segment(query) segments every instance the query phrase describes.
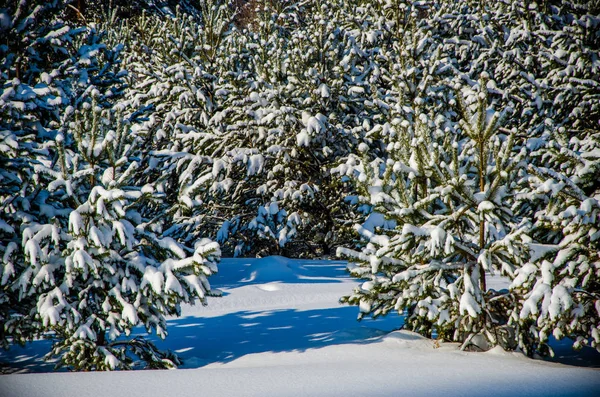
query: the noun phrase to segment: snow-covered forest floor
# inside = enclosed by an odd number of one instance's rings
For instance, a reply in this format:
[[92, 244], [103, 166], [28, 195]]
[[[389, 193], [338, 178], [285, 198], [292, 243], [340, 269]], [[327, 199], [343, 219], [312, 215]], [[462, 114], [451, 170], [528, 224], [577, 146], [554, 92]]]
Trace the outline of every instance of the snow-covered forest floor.
[[[98, 396], [116, 393], [123, 396], [191, 396], [304, 395], [309, 396], [362, 395], [527, 396], [593, 396], [600, 388], [600, 354], [588, 348], [576, 353], [566, 343], [564, 347], [554, 343], [558, 363], [529, 359], [519, 353], [504, 352], [499, 347], [485, 353], [459, 352], [457, 344], [442, 343], [437, 349], [433, 341], [400, 329], [403, 319], [393, 314], [376, 320], [355, 321], [358, 308], [338, 305], [339, 297], [350, 292], [357, 281], [346, 274], [344, 263], [338, 261], [292, 260], [278, 256], [260, 259], [223, 259], [217, 275], [211, 278], [212, 286], [223, 290], [223, 297], [210, 299], [208, 306], [183, 306], [182, 317], [168, 321], [169, 336], [164, 342], [151, 337], [159, 347], [175, 351], [185, 363], [178, 369], [170, 371], [130, 371], [83, 373], [48, 373], [54, 365], [41, 359], [50, 347], [49, 341], [42, 340], [0, 354], [3, 372], [13, 372], [0, 377], [0, 395], [4, 397]], [[504, 280], [491, 277], [489, 288], [503, 288]], [[143, 333], [143, 329], [135, 328], [134, 333]]]

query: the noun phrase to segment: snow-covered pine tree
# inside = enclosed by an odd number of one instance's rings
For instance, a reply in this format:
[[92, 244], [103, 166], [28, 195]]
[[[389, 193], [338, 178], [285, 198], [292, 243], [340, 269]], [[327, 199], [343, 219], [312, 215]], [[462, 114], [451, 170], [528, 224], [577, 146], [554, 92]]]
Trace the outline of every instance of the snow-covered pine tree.
[[[124, 66], [130, 71], [126, 105], [129, 109], [145, 109], [149, 115], [136, 129], [138, 134], [144, 136], [148, 145], [153, 148], [144, 155], [140, 182], [151, 185], [158, 191], [165, 194], [162, 210], [178, 218], [177, 222], [168, 232], [172, 237], [190, 242], [200, 235], [215, 235], [220, 226], [210, 210], [210, 202], [199, 195], [193, 196], [194, 201], [186, 200], [182, 193], [197, 167], [207, 165], [212, 169], [213, 134], [206, 131], [209, 120], [213, 120], [215, 112], [222, 108], [225, 94], [236, 90], [235, 85], [244, 84], [244, 79], [232, 80], [224, 70], [234, 70], [240, 58], [235, 56], [235, 49], [230, 57], [223, 56], [223, 48], [232, 44], [224, 40], [234, 17], [226, 2], [220, 1], [201, 2], [203, 12], [199, 21], [178, 10], [174, 18], [170, 17], [160, 18], [155, 15], [144, 15], [124, 22], [111, 39], [117, 42], [125, 41]], [[190, 210], [193, 206], [207, 210], [193, 215]], [[216, 149], [228, 143], [216, 142]], [[220, 119], [214, 119], [214, 124], [221, 124]]]
[[[53, 332], [53, 351], [48, 355], [59, 356], [58, 364], [75, 369], [100, 369], [131, 368], [135, 356], [152, 368], [176, 365], [177, 359], [169, 353], [160, 352], [150, 343], [140, 338], [129, 340], [118, 335], [128, 335], [134, 326], [141, 325], [165, 337], [165, 315], [178, 315], [180, 302], [204, 301], [211, 292], [206, 278], [216, 271], [216, 262], [220, 254], [218, 244], [200, 239], [191, 247], [163, 236], [163, 229], [171, 226], [168, 215], [161, 212], [163, 195], [152, 187], [139, 185], [139, 164], [147, 143], [130, 124], [140, 115], [136, 112], [125, 114], [127, 106], [115, 105], [122, 89], [118, 55], [121, 47], [107, 48], [92, 28], [73, 29], [61, 18], [65, 3], [56, 2], [34, 8], [34, 14], [50, 10], [46, 24], [23, 22], [19, 25], [34, 29], [15, 33], [16, 41], [36, 38], [26, 52], [19, 53], [20, 46], [4, 48], [2, 75], [20, 72], [28, 79], [24, 82], [14, 79], [2, 87], [2, 113], [12, 117], [2, 118], [3, 156], [2, 184], [8, 188], [2, 190], [2, 323], [4, 340], [21, 341], [36, 333]], [[18, 9], [28, 6], [22, 2], [7, 13], [31, 22], [33, 17]], [[32, 57], [26, 67], [18, 70], [14, 60], [21, 56]], [[53, 58], [55, 49], [61, 57]]]
[[533, 177], [529, 179], [530, 193], [521, 197], [527, 204], [539, 209], [534, 215], [531, 234], [539, 244], [532, 246], [532, 256], [513, 281], [512, 288], [519, 293], [519, 313], [514, 315], [513, 323], [519, 324], [519, 345], [529, 354], [539, 351], [554, 354], [548, 343], [551, 334], [556, 340], [568, 336], [576, 349], [588, 345], [600, 350], [600, 259], [598, 255], [600, 235], [600, 179], [600, 135], [598, 131], [600, 100], [597, 55], [600, 48], [599, 18], [593, 14], [589, 4], [562, 4], [562, 13], [554, 12], [556, 24], [550, 47], [541, 51], [547, 76], [548, 88], [556, 94], [552, 102], [553, 106], [555, 127], [546, 129], [540, 138], [527, 140], [532, 150], [533, 162], [530, 166]]
[[[256, 19], [242, 32], [235, 29], [226, 36], [225, 45], [220, 54], [222, 66], [219, 75], [224, 84], [220, 91], [220, 105], [212, 118], [194, 134], [181, 134], [180, 139], [186, 149], [197, 156], [190, 164], [196, 169], [186, 168], [179, 178], [184, 187], [179, 198], [187, 203], [198, 202], [187, 209], [193, 217], [181, 217], [181, 224], [186, 226], [204, 216], [214, 218], [221, 227], [215, 230], [220, 241], [227, 242], [230, 254], [255, 254], [282, 253], [282, 249], [303, 225], [303, 215], [293, 203], [307, 201], [314, 197], [315, 189], [307, 180], [307, 171], [316, 177], [320, 172], [313, 162], [299, 159], [296, 131], [301, 123], [294, 105], [289, 102], [288, 92], [281, 92], [286, 70], [285, 41], [289, 32], [278, 21], [289, 23], [290, 8], [281, 14], [271, 12], [274, 6], [266, 2], [256, 2]], [[199, 159], [203, 159], [203, 165], [199, 166]]]
[[350, 259], [349, 270], [353, 275], [367, 280], [349, 296], [342, 298], [343, 302], [358, 305], [361, 311], [359, 318], [368, 315], [376, 317], [394, 310], [407, 313], [406, 323], [412, 330], [429, 335], [435, 330], [442, 339], [462, 342], [465, 347], [481, 334], [492, 344], [505, 343], [509, 313], [501, 302], [503, 296], [486, 289], [486, 272], [500, 272], [511, 276], [521, 264], [527, 238], [523, 233], [525, 229], [512, 210], [515, 182], [522, 178], [525, 150], [515, 150], [515, 133], [507, 135], [498, 131], [511, 109], [496, 110], [488, 101], [487, 85], [490, 79], [484, 74], [474, 93], [469, 87], [457, 92], [456, 101], [461, 119], [458, 123], [434, 113], [427, 114], [416, 108], [414, 121], [404, 120], [390, 128], [387, 135], [389, 157], [385, 161], [378, 159], [368, 163], [354, 156], [335, 170], [362, 183], [368, 204], [394, 221], [395, 229], [371, 231], [361, 227], [356, 228], [369, 243], [362, 251], [339, 249], [338, 254]]
[[[600, 349], [600, 260], [598, 254], [600, 247], [600, 184], [598, 178], [600, 171], [600, 134], [590, 123], [598, 123], [595, 111], [600, 103], [594, 88], [599, 86], [597, 78], [586, 80], [589, 92], [585, 99], [589, 107], [589, 117], [581, 118], [582, 109], [578, 107], [579, 102], [564, 105], [557, 103], [565, 119], [560, 127], [546, 132], [542, 138], [529, 140], [528, 145], [533, 148], [532, 156], [534, 160], [529, 166], [532, 176], [528, 179], [529, 191], [520, 197], [525, 206], [538, 209], [532, 217], [531, 235], [536, 243], [531, 245], [531, 256], [525, 266], [518, 270], [510, 288], [518, 298], [519, 311], [514, 313], [511, 322], [517, 325], [520, 347], [530, 355], [538, 352], [554, 354], [548, 343], [551, 334], [556, 339], [569, 337], [577, 349], [587, 345]], [[593, 75], [591, 58], [577, 52], [580, 65], [588, 65], [579, 69], [579, 73], [589, 76]], [[563, 95], [573, 95], [566, 88]]]
[[[445, 29], [442, 52], [455, 62], [448, 65], [463, 82], [473, 85], [479, 74], [485, 71], [491, 75], [496, 85], [489, 87], [501, 105], [514, 107], [517, 116], [507, 121], [506, 128], [517, 127], [520, 139], [528, 141], [527, 145], [533, 150], [546, 145], [549, 140], [562, 139], [556, 134], [561, 130], [567, 141], [573, 136], [584, 134], [586, 130], [596, 130], [598, 125], [600, 100], [599, 96], [597, 54], [600, 47], [599, 19], [593, 2], [558, 1], [554, 2], [530, 3], [514, 1], [492, 3], [468, 2], [455, 11], [455, 17], [438, 20], [435, 24]], [[534, 152], [535, 163], [540, 157]]]
[[[542, 209], [535, 213], [530, 233], [536, 243], [529, 244], [531, 255], [526, 264], [515, 272], [515, 277], [511, 285], [511, 291], [518, 299], [517, 311], [512, 312], [510, 323], [516, 326], [519, 346], [529, 355], [538, 352], [554, 354], [547, 343], [551, 334], [557, 339], [568, 337], [573, 340], [573, 346], [578, 349], [587, 344], [600, 350], [600, 193], [597, 189], [588, 196], [571, 178], [550, 168], [529, 165], [533, 175], [529, 180], [530, 190], [518, 198], [527, 206], [533, 205]], [[594, 133], [593, 142], [584, 142], [571, 153], [571, 165], [576, 169], [575, 174], [597, 177], [600, 158], [598, 135]]]
[[[82, 111], [77, 113], [67, 132], [73, 141], [73, 149], [58, 146], [60, 171], [41, 167], [40, 172], [58, 176], [49, 186], [69, 200], [79, 204], [69, 212], [68, 220], [54, 242], [62, 251], [57, 265], [39, 251], [41, 230], [23, 240], [27, 251], [31, 245], [29, 256], [35, 281], [30, 284], [22, 277], [20, 281], [24, 292], [32, 286], [40, 292], [37, 307], [44, 326], [53, 329], [58, 337], [51, 353], [60, 357], [60, 364], [76, 369], [103, 369], [130, 368], [134, 364], [128, 353], [132, 353], [152, 368], [175, 366], [178, 362], [174, 356], [157, 351], [151, 343], [139, 338], [131, 340], [118, 338], [122, 334], [129, 335], [131, 329], [140, 324], [162, 337], [166, 336], [166, 315], [179, 315], [179, 303], [193, 303], [197, 297], [204, 303], [211, 289], [206, 278], [215, 272], [219, 253], [218, 244], [199, 239], [192, 249], [163, 236], [161, 220], [167, 214], [155, 213], [163, 197], [150, 186], [140, 187], [132, 186], [139, 164], [137, 160], [144, 141], [133, 133], [117, 109], [103, 109], [95, 103], [86, 102]], [[37, 270], [33, 264], [50, 262]], [[68, 185], [74, 188], [71, 196]], [[68, 188], [61, 191], [61, 184]]]
[[[73, 56], [78, 52], [69, 49], [76, 38], [86, 34], [86, 29], [74, 27], [66, 21], [64, 12], [69, 1], [54, 0], [50, 1], [9, 1], [0, 11], [0, 33], [4, 37], [0, 49], [0, 137], [1, 141], [0, 160], [0, 257], [3, 261], [0, 291], [0, 343], [7, 348], [9, 336], [13, 342], [22, 343], [35, 335], [36, 329], [32, 311], [35, 305], [32, 300], [20, 300], [13, 288], [12, 281], [23, 269], [21, 239], [23, 225], [35, 219], [39, 208], [36, 202], [39, 191], [35, 188], [33, 166], [42, 158], [51, 156], [43, 144], [52, 137], [58, 125], [60, 109], [64, 109], [84, 88], [78, 82], [79, 76], [85, 85], [88, 78], [95, 75], [86, 71], [95, 67], [96, 54], [89, 45], [78, 47], [79, 57]], [[90, 34], [86, 40], [95, 41], [94, 34]]]
[[91, 93], [94, 100], [83, 102], [81, 110], [66, 109], [63, 126], [48, 148], [57, 153], [57, 161], [40, 162], [35, 168], [39, 181], [41, 210], [37, 220], [24, 226], [22, 237], [25, 270], [16, 276], [14, 284], [22, 297], [34, 296], [36, 300], [36, 314], [45, 330], [53, 330], [55, 343], [49, 356], [58, 356], [58, 366], [64, 365], [76, 370], [100, 370], [133, 367], [132, 353], [151, 368], [175, 366], [179, 361], [171, 354], [158, 351], [152, 344], [141, 338], [130, 340], [119, 338], [122, 334], [128, 335], [133, 327], [141, 325], [163, 337], [167, 336], [165, 315], [178, 315], [180, 302], [193, 303], [197, 297], [204, 303], [211, 290], [206, 278], [216, 271], [219, 249], [216, 243], [199, 239], [192, 249], [162, 236], [161, 215], [152, 210], [163, 197], [151, 188], [131, 186], [140, 163], [136, 162], [143, 140], [135, 135], [117, 110], [99, 106], [100, 93], [96, 90]]
[[[452, 112], [448, 105], [453, 95], [448, 89], [448, 72], [456, 61], [442, 52], [444, 39], [447, 35], [447, 20], [454, 20], [456, 3], [450, 2], [435, 3], [435, 7], [428, 3], [415, 3], [407, 1], [386, 2], [380, 1], [369, 4], [358, 3], [356, 15], [366, 12], [373, 24], [374, 30], [362, 30], [361, 42], [375, 40], [374, 59], [363, 67], [364, 70], [374, 69], [369, 79], [372, 92], [376, 93], [376, 97], [365, 101], [365, 110], [359, 116], [366, 121], [367, 130], [357, 129], [357, 140], [362, 141], [359, 150], [364, 160], [380, 158], [385, 161], [387, 156], [390, 128], [404, 120], [415, 121], [415, 107], [446, 117]], [[369, 215], [364, 226], [369, 230], [388, 224], [383, 215], [373, 210], [372, 206], [359, 199], [358, 195], [350, 195], [347, 199], [362, 212]], [[359, 195], [366, 196], [369, 192], [361, 191]]]
[[[342, 74], [332, 70], [344, 52], [344, 33], [337, 25], [337, 19], [331, 12], [328, 19], [328, 6], [308, 3], [300, 7], [292, 5], [278, 8], [265, 2], [259, 9], [257, 29], [248, 31], [243, 43], [241, 55], [248, 59], [249, 81], [238, 93], [240, 97], [230, 96], [227, 103], [243, 105], [237, 109], [233, 106], [226, 108], [233, 122], [223, 136], [241, 149], [224, 153], [223, 161], [230, 166], [223, 169], [225, 175], [234, 175], [236, 166], [248, 175], [243, 181], [235, 181], [234, 195], [242, 211], [224, 211], [227, 219], [221, 231], [222, 236], [229, 235], [239, 253], [263, 255], [273, 253], [292, 255], [316, 255], [317, 251], [327, 253], [339, 227], [336, 222], [340, 209], [336, 188], [327, 183], [327, 164], [351, 148], [348, 132], [335, 125], [324, 112], [330, 111], [333, 116], [337, 107], [329, 102], [337, 100], [337, 85], [341, 87]], [[249, 166], [251, 159], [261, 162], [259, 167]]]
[[[598, 162], [597, 151], [598, 99], [597, 56], [599, 37], [596, 3], [559, 1], [541, 4], [512, 1], [491, 3], [442, 1], [435, 4], [399, 2], [398, 7], [383, 6], [387, 20], [402, 33], [396, 47], [400, 65], [394, 80], [401, 82], [390, 92], [400, 98], [392, 116], [408, 122], [407, 127], [416, 122], [415, 107], [435, 120], [454, 120], [452, 109], [448, 109], [448, 86], [458, 83], [475, 88], [478, 76], [484, 73], [491, 75], [487, 88], [497, 109], [514, 108], [514, 116], [505, 120], [498, 134], [514, 136], [514, 148], [527, 151], [529, 166], [512, 190], [519, 193], [514, 204], [515, 221], [533, 240], [515, 252], [515, 263], [527, 263], [515, 281], [510, 292], [489, 300], [491, 305], [502, 305], [508, 325], [503, 330], [514, 336], [529, 354], [541, 350], [551, 329], [555, 329], [557, 338], [571, 333], [577, 345], [597, 343], [594, 338], [598, 314], [591, 309], [597, 300], [595, 293], [598, 275], [594, 253], [598, 218], [594, 215]], [[383, 175], [375, 186], [364, 185], [359, 196], [352, 198], [359, 203], [369, 203], [372, 191], [389, 189], [398, 179], [385, 180], [388, 153], [398, 150], [399, 143], [388, 146], [377, 161], [367, 166], [374, 156], [365, 150], [362, 156], [353, 156], [337, 170], [349, 174], [356, 169], [358, 175]], [[550, 294], [545, 301], [539, 294], [540, 288], [549, 290], [566, 288], [565, 302], [576, 302], [556, 314], [549, 315]], [[541, 270], [543, 261], [554, 263], [556, 254], [567, 245], [573, 255], [581, 246], [590, 247], [590, 252], [584, 249], [579, 257], [568, 259], [569, 271], [560, 260], [553, 271], [546, 265], [544, 277]], [[391, 309], [389, 294], [371, 294], [374, 309], [366, 311], [378, 315]], [[379, 208], [388, 218], [397, 216], [393, 209], [380, 204]], [[375, 245], [363, 249], [362, 260], [377, 251]], [[566, 218], [578, 226], [566, 227]], [[372, 224], [366, 223], [363, 228], [372, 232]], [[543, 312], [537, 324], [531, 320], [539, 314]], [[528, 288], [539, 285], [534, 295]], [[425, 323], [424, 333], [431, 329]], [[517, 341], [505, 344], [512, 347]], [[521, 244], [529, 238], [521, 237]]]
[[[357, 141], [351, 135], [351, 128], [367, 125], [357, 115], [363, 115], [362, 106], [365, 81], [373, 69], [369, 64], [377, 53], [360, 50], [356, 35], [363, 34], [354, 25], [348, 34], [326, 18], [336, 14], [325, 6], [308, 3], [301, 9], [294, 5], [259, 3], [256, 20], [242, 31], [234, 27], [226, 5], [219, 3], [209, 9], [198, 24], [182, 15], [173, 20], [143, 19], [134, 26], [144, 26], [143, 34], [134, 32], [136, 39], [126, 60], [139, 78], [132, 82], [131, 102], [136, 106], [157, 105], [153, 115], [143, 127], [158, 145], [147, 161], [161, 166], [148, 174], [148, 180], [159, 181], [179, 224], [169, 231], [173, 237], [191, 239], [198, 235], [210, 235], [221, 239], [228, 253], [251, 254], [283, 253], [290, 255], [329, 249], [346, 214], [335, 184], [329, 183], [328, 170], [335, 159], [348, 153]], [[328, 115], [321, 113], [331, 108], [338, 109]], [[334, 11], [341, 13], [340, 3]], [[356, 115], [340, 117], [346, 112]], [[324, 45], [315, 48], [314, 41]]]
[[532, 226], [529, 232], [533, 240], [527, 265], [519, 271], [511, 292], [521, 309], [514, 311], [510, 322], [517, 333], [521, 348], [529, 354], [551, 352], [546, 343], [551, 332], [556, 337], [570, 336], [576, 348], [586, 344], [597, 346], [598, 311], [596, 307], [598, 276], [596, 231], [600, 222], [595, 214], [598, 188], [598, 130], [600, 102], [597, 55], [600, 48], [600, 35], [597, 3], [564, 1], [537, 3], [525, 3], [514, 1], [480, 5], [475, 2], [461, 10], [470, 17], [457, 18], [452, 29], [458, 33], [455, 40], [446, 40], [446, 51], [456, 54], [471, 54], [467, 57], [457, 56], [462, 79], [468, 81], [470, 77], [484, 69], [493, 74], [496, 84], [488, 88], [498, 96], [499, 103], [512, 103], [518, 116], [507, 121], [506, 128], [517, 128], [519, 141], [529, 149], [530, 177], [521, 197], [521, 215], [528, 218]]

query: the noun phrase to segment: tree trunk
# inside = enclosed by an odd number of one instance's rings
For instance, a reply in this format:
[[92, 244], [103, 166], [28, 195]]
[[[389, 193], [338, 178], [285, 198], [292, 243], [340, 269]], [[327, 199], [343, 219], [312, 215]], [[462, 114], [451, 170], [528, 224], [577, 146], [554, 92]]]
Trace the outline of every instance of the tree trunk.
[[[480, 158], [479, 171], [480, 193], [485, 190], [485, 183], [484, 179], [486, 163], [484, 157], [485, 143], [483, 135], [483, 131], [480, 138], [479, 147], [479, 154]], [[485, 218], [481, 215], [479, 227], [479, 247], [480, 251], [484, 248], [485, 242]], [[485, 270], [482, 264], [480, 264], [480, 287], [484, 295], [487, 289], [486, 285], [486, 281]]]

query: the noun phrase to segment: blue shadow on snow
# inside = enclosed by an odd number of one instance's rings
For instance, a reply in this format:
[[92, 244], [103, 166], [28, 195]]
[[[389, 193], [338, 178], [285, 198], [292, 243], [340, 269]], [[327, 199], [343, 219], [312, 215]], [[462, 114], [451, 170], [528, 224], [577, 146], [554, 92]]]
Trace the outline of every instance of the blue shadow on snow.
[[261, 284], [270, 282], [293, 283], [301, 284], [306, 283], [318, 284], [323, 283], [336, 283], [346, 281], [351, 278], [346, 270], [346, 261], [297, 260], [276, 256], [264, 258], [224, 258], [219, 264], [219, 272], [210, 277], [210, 285], [215, 288], [233, 288], [248, 285]]
[[231, 361], [248, 354], [268, 352], [294, 352], [340, 344], [358, 343], [362, 344], [375, 342], [381, 336], [401, 327], [403, 320], [398, 314], [392, 314], [376, 320], [366, 319], [360, 322], [356, 321], [357, 308], [353, 307], [341, 307], [337, 308], [300, 311], [291, 309], [264, 311], [242, 311], [217, 317], [189, 317], [168, 321], [169, 336], [163, 341], [153, 336], [149, 336], [159, 348], [173, 350], [184, 362], [183, 368], [197, 368], [212, 363], [222, 363]]

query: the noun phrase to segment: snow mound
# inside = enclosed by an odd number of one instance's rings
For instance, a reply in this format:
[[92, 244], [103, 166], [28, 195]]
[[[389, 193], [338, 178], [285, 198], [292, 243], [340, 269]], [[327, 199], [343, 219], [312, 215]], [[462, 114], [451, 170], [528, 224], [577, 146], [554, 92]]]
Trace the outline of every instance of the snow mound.
[[399, 346], [403, 348], [413, 349], [425, 351], [430, 351], [435, 348], [435, 341], [431, 339], [426, 338], [414, 332], [405, 330], [400, 330], [389, 333], [382, 338], [382, 342], [388, 344]]
[[270, 292], [278, 291], [281, 289], [280, 286], [279, 287], [277, 283], [267, 283], [269, 284], [265, 284], [257, 285], [256, 287], [261, 290], [263, 291]]

